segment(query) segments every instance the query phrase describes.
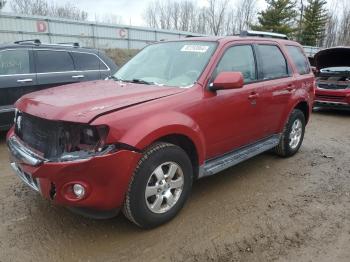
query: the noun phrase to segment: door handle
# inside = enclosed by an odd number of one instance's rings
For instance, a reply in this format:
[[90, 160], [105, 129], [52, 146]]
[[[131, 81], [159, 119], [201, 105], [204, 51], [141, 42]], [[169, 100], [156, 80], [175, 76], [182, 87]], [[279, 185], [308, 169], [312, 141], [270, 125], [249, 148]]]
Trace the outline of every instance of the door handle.
[[28, 83], [33, 81], [34, 80], [27, 78], [29, 79], [20, 79], [16, 81], [19, 83]]
[[83, 75], [75, 75], [71, 77], [74, 79], [80, 79], [86, 77]]
[[253, 100], [253, 99], [257, 99], [259, 97], [258, 93], [252, 92], [254, 93], [251, 93], [248, 97], [248, 99]]

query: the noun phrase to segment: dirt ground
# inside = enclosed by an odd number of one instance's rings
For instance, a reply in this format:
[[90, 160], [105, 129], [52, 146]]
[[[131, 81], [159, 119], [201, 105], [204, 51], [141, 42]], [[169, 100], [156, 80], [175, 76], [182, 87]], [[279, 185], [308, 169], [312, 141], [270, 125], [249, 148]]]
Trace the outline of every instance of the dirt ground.
[[350, 112], [324, 111], [314, 113], [307, 130], [303, 146], [298, 154], [288, 159], [281, 159], [270, 153], [261, 155], [223, 172], [217, 176], [205, 178], [195, 183], [192, 196], [182, 212], [170, 223], [150, 231], [143, 231], [131, 224], [121, 215], [114, 219], [101, 221], [90, 220], [78, 216], [61, 207], [54, 206], [23, 185], [10, 169], [3, 135], [1, 136], [0, 151], [0, 261], [179, 261], [350, 261]]

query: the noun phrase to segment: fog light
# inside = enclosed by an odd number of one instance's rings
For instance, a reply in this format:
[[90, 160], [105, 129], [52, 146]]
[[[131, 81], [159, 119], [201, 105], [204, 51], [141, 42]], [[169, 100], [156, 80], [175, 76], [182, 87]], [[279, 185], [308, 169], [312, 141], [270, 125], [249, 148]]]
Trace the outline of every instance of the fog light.
[[74, 184], [73, 187], [73, 192], [78, 199], [79, 199], [83, 198], [85, 194], [85, 190], [84, 186], [83, 186], [80, 184]]

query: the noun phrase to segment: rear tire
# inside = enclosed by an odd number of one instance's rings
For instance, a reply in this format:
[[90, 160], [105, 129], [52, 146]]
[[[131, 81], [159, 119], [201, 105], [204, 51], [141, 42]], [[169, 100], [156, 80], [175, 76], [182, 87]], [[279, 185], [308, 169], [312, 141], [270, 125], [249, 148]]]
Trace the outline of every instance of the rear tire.
[[189, 197], [192, 185], [193, 171], [191, 162], [185, 151], [175, 145], [167, 143], [157, 143], [152, 146], [146, 151], [136, 167], [127, 192], [123, 208], [124, 215], [132, 222], [142, 228], [152, 228], [167, 222], [177, 215]]
[[297, 153], [303, 141], [305, 130], [306, 120], [305, 122], [305, 117], [302, 111], [298, 109], [294, 109], [290, 115], [287, 124], [286, 124], [279, 143], [274, 150], [277, 155], [284, 157], [288, 157], [292, 156]]

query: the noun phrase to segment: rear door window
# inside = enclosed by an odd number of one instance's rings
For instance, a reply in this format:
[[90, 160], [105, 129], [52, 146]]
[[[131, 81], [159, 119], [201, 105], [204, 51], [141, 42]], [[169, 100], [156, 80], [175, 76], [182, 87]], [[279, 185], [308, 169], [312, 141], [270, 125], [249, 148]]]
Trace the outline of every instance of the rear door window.
[[[101, 67], [100, 62], [101, 62], [99, 58], [95, 55], [93, 54], [83, 53], [74, 52], [70, 53], [72, 54], [74, 61], [76, 70], [82, 71], [91, 70], [100, 70]], [[105, 67], [102, 67], [102, 69], [105, 69]]]
[[252, 46], [248, 45], [241, 45], [235, 46], [229, 48], [225, 53], [219, 63], [216, 69], [216, 75], [221, 72], [241, 72], [244, 78], [244, 82], [247, 83], [257, 80], [256, 73], [256, 67], [255, 58]]
[[278, 46], [272, 45], [265, 45], [259, 44], [258, 47], [259, 52], [261, 60], [262, 71], [264, 80], [280, 78], [289, 76], [288, 64], [284, 56]]
[[74, 69], [73, 59], [69, 53], [65, 51], [61, 51], [41, 50], [37, 50], [36, 53], [36, 65], [37, 73], [63, 72], [73, 71]]
[[310, 73], [310, 68], [309, 63], [303, 52], [300, 47], [294, 46], [287, 46], [287, 51], [292, 60], [295, 65], [297, 69], [299, 74], [302, 75]]
[[0, 52], [0, 75], [26, 74], [30, 74], [30, 67], [29, 50], [19, 49], [17, 50], [7, 50]]

